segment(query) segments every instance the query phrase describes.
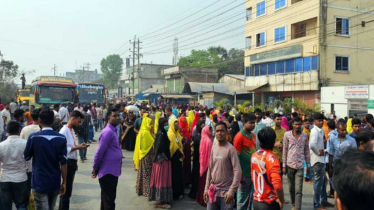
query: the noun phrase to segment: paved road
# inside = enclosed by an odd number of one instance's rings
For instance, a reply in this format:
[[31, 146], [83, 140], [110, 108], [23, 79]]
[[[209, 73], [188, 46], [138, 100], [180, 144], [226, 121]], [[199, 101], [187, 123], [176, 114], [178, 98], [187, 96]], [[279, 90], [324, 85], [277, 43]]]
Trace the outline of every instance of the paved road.
[[[92, 165], [95, 152], [99, 143], [94, 143], [89, 147], [87, 156], [88, 160], [83, 163], [79, 163], [79, 168], [76, 174], [70, 208], [72, 210], [93, 210], [100, 209], [100, 187], [97, 179], [92, 179], [91, 177]], [[137, 172], [133, 168], [132, 158], [133, 154], [132, 152], [123, 151], [124, 156], [126, 157], [123, 161], [122, 170], [122, 174], [119, 179], [118, 189], [117, 190], [116, 209], [137, 210], [141, 209], [143, 210], [154, 209], [154, 202], [148, 202], [148, 198], [141, 196], [137, 196], [135, 192], [135, 185]], [[205, 209], [190, 199], [186, 195], [185, 199], [179, 201], [173, 202], [171, 209], [186, 210], [199, 210]], [[304, 182], [303, 209], [308, 210], [314, 209], [312, 203], [313, 197], [312, 184]], [[288, 192], [288, 185], [285, 177], [283, 178], [286, 200], [291, 201]], [[291, 205], [287, 204], [284, 209], [289, 210], [291, 209]], [[98, 139], [99, 133], [95, 133], [95, 139]], [[334, 202], [330, 198], [329, 202]], [[187, 188], [185, 192], [189, 192]]]

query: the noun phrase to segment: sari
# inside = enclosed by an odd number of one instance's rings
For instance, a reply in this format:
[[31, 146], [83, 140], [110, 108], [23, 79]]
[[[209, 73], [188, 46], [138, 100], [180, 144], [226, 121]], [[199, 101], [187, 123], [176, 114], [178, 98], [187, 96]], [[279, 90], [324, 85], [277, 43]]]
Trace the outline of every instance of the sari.
[[199, 111], [195, 112], [195, 116], [191, 126], [190, 135], [191, 136], [193, 136], [193, 130], [197, 123], [199, 119], [199, 112], [197, 112]]
[[203, 121], [199, 120], [196, 126], [196, 133], [194, 137], [193, 138], [193, 151], [194, 149], [193, 158], [193, 163], [191, 177], [191, 189], [189, 193], [189, 196], [190, 198], [195, 200], [198, 188], [200, 175], [199, 176], [200, 170], [199, 156], [199, 152], [201, 137], [201, 133], [202, 129], [201, 125], [206, 123]]
[[158, 131], [159, 124], [159, 120], [161, 116], [161, 112], [156, 112], [155, 116], [154, 127], [154, 133], [155, 135]]
[[194, 113], [191, 109], [189, 112], [188, 110], [187, 123], [188, 121], [188, 126], [189, 130], [192, 130], [192, 124], [194, 120], [195, 116], [194, 117]]
[[188, 127], [188, 123], [186, 117], [182, 116], [179, 120], [179, 125], [181, 130], [181, 134], [183, 139], [183, 152], [185, 156], [184, 160], [183, 161], [183, 172], [185, 185], [187, 185], [190, 183], [191, 173], [191, 142], [190, 135]]
[[196, 199], [196, 200], [199, 204], [205, 207], [206, 207], [206, 202], [205, 204], [203, 195], [204, 194], [206, 178], [208, 169], [210, 156], [212, 147], [213, 146], [213, 142], [210, 136], [209, 126], [205, 126], [202, 130], [201, 135], [200, 145], [199, 152], [199, 157], [200, 167], [199, 176], [200, 174], [198, 188]]
[[133, 128], [134, 128], [134, 124], [136, 120], [136, 119], [135, 115], [133, 118], [127, 117], [124, 122], [128, 125], [127, 127], [123, 126], [123, 134], [121, 138], [121, 148], [125, 149], [129, 151], [134, 151], [135, 147], [136, 139], [136, 134]]
[[288, 121], [286, 117], [282, 116], [282, 120], [281, 127], [283, 127], [283, 128], [287, 130], [285, 131], [289, 131], [290, 130], [288, 125]]

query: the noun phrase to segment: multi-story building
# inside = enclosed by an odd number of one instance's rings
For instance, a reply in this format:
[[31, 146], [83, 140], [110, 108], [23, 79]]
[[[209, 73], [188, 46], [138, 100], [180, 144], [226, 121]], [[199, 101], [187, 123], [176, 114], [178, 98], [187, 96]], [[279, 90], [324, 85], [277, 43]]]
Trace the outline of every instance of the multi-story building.
[[96, 82], [103, 78], [103, 74], [99, 74], [97, 70], [98, 69], [96, 69], [91, 71], [89, 70], [75, 70], [75, 72], [66, 72], [66, 77], [71, 78], [72, 78], [74, 82], [78, 83], [83, 82]]
[[301, 99], [310, 105], [320, 102], [320, 91], [321, 87], [329, 86], [371, 84], [374, 76], [373, 72], [374, 44], [373, 36], [374, 30], [374, 5], [372, 0], [351, 1], [347, 0], [246, 0], [247, 20], [245, 24], [246, 47], [245, 56], [245, 83], [248, 91], [254, 91], [256, 104], [260, 102], [271, 104], [277, 99], [292, 98]]

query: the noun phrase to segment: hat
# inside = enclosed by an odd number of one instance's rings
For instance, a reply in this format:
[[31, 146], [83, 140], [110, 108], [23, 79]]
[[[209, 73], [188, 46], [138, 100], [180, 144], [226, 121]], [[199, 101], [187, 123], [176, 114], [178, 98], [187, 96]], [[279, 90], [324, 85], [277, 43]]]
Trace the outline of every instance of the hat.
[[26, 101], [23, 101], [22, 104], [26, 104]]

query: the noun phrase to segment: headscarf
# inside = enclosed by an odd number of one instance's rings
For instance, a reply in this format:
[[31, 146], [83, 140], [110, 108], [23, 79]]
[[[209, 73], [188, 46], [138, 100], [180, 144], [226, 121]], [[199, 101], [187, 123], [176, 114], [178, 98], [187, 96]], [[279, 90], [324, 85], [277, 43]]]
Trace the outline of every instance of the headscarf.
[[178, 118], [178, 112], [177, 108], [173, 108], [173, 112], [176, 118], [177, 116]]
[[146, 114], [143, 115], [142, 123], [138, 135], [137, 134], [135, 149], [133, 158], [136, 169], [139, 169], [139, 161], [147, 155], [149, 151], [153, 148], [154, 143], [154, 139], [151, 134], [151, 125], [152, 119], [146, 116], [148, 115]]
[[3, 104], [0, 104], [0, 111], [3, 111], [4, 109], [4, 108]]
[[188, 127], [191, 131], [192, 124], [194, 120], [194, 112], [191, 110], [189, 111], [188, 112], [187, 120], [188, 124]]
[[[180, 131], [175, 131], [174, 123], [178, 121], [176, 118], [173, 118], [169, 120], [169, 126], [168, 137], [170, 141], [170, 153], [172, 157], [178, 149], [183, 155], [183, 153], [182, 137], [179, 132]], [[183, 161], [183, 158], [181, 158], [180, 161]]]
[[208, 168], [211, 151], [213, 144], [213, 142], [209, 134], [209, 126], [205, 126], [202, 130], [200, 144], [199, 154], [200, 154], [199, 158], [200, 166], [200, 176], [202, 176], [207, 169]]
[[179, 118], [179, 125], [181, 129], [181, 133], [182, 137], [183, 137], [189, 141], [190, 139], [190, 135], [188, 127], [188, 125], [186, 117], [183, 116]]
[[169, 141], [167, 133], [164, 127], [165, 122], [169, 122], [167, 118], [160, 118], [157, 123], [158, 123], [158, 130], [155, 137], [154, 149], [155, 153], [153, 159], [153, 161], [156, 161], [160, 155], [164, 154], [167, 159], [170, 159], [170, 141]]
[[328, 121], [326, 120], [324, 120], [323, 127], [322, 127], [325, 133], [325, 138], [326, 140], [330, 137], [328, 135], [329, 133], [329, 128], [327, 124]]
[[199, 119], [199, 112], [195, 112], [195, 116], [191, 126], [190, 136], [192, 136], [194, 127], [195, 127]]
[[352, 133], [353, 132], [352, 123], [352, 118], [349, 118], [347, 121], [347, 127], [346, 125], [347, 129], [346, 127], [348, 133]]
[[289, 131], [290, 130], [288, 126], [288, 121], [286, 117], [284, 116], [282, 116], [282, 120], [281, 127], [283, 127], [283, 128], [287, 130], [285, 131]]
[[[158, 131], [159, 124], [159, 120], [161, 116], [161, 112], [156, 112], [155, 116], [154, 127], [154, 133], [155, 135]], [[163, 127], [162, 125], [161, 127]]]

